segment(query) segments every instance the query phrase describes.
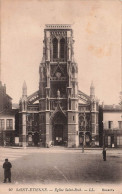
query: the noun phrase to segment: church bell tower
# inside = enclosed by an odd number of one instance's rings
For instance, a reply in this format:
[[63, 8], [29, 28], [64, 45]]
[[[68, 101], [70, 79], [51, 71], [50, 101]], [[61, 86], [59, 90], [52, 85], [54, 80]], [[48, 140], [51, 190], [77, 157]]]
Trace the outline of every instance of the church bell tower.
[[77, 65], [74, 60], [74, 49], [73, 30], [71, 29], [71, 25], [46, 25], [44, 30], [43, 51], [43, 55], [42, 60], [40, 64], [39, 71], [40, 78], [39, 83], [39, 126], [41, 133], [42, 144], [47, 147], [51, 145], [49, 144], [56, 145], [65, 145], [69, 147], [75, 147], [79, 146], [78, 125], [78, 84], [77, 77], [78, 69]]

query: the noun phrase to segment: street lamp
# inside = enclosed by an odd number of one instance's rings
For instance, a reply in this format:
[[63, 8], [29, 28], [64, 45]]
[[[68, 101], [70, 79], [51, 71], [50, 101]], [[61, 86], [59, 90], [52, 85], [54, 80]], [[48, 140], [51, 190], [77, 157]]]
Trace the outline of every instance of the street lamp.
[[106, 155], [105, 142], [105, 136], [104, 125], [104, 121], [103, 123], [103, 160], [106, 161]]
[[83, 144], [82, 149], [82, 153], [84, 153], [84, 149], [85, 141], [85, 131], [83, 131]]
[[84, 127], [83, 136], [83, 140], [82, 153], [84, 153], [84, 148], [85, 142], [85, 138], [86, 126], [86, 119], [85, 108], [84, 110]]
[[102, 136], [103, 140], [102, 138], [103, 146], [103, 150], [105, 147], [105, 137], [104, 126], [104, 122], [102, 121], [103, 128], [103, 132]]

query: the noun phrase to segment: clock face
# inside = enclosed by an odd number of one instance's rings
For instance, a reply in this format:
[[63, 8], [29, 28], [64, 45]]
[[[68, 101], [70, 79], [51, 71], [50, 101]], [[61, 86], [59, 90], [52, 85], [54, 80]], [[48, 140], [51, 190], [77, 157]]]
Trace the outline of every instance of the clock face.
[[61, 77], [61, 73], [60, 72], [56, 72], [56, 77], [59, 78]]

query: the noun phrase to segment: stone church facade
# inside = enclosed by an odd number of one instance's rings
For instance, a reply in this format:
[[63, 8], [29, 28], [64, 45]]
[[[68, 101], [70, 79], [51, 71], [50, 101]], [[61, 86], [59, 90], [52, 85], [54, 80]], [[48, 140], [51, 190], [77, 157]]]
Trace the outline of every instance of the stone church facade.
[[19, 136], [20, 146], [42, 146], [46, 147], [53, 146], [57, 146], [78, 147], [84, 145], [89, 146], [94, 145], [98, 145], [99, 137], [98, 114], [98, 101], [95, 97], [95, 89], [93, 83], [91, 84], [90, 91], [90, 95], [87, 95], [80, 91], [78, 85], [78, 66], [74, 59], [74, 48], [73, 31], [70, 25], [46, 25], [44, 30], [43, 51], [43, 55], [42, 60], [39, 67], [39, 90], [27, 97], [27, 87], [25, 81], [22, 89], [22, 97], [19, 104]]

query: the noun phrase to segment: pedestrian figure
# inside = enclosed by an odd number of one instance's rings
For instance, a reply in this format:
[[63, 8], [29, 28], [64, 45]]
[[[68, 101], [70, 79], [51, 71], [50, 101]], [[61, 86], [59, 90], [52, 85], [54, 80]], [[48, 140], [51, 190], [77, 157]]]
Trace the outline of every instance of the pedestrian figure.
[[107, 149], [103, 148], [103, 160], [106, 161], [106, 150]]
[[4, 148], [6, 145], [6, 141], [4, 139]]
[[5, 184], [7, 180], [7, 178], [10, 183], [11, 181], [11, 170], [12, 166], [10, 162], [9, 163], [8, 159], [5, 159], [5, 162], [3, 163], [4, 173], [4, 182]]

